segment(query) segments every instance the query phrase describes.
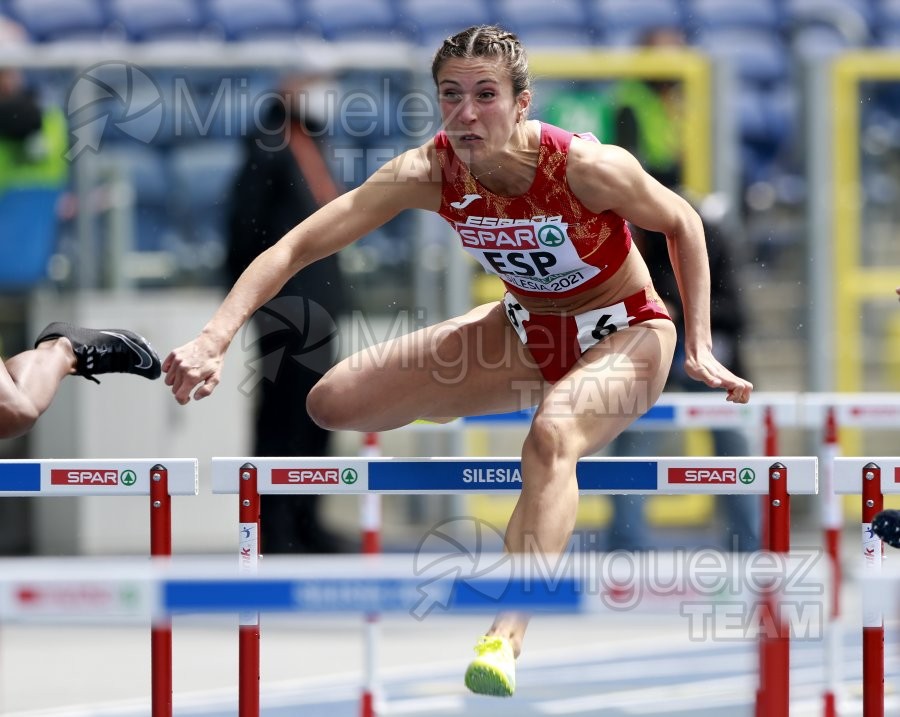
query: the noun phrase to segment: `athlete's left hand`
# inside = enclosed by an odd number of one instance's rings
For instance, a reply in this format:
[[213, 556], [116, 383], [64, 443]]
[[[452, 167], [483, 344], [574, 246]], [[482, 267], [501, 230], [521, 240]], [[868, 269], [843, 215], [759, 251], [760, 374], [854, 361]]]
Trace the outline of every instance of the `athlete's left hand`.
[[707, 351], [697, 356], [688, 356], [685, 361], [685, 369], [688, 376], [703, 383], [712, 388], [724, 388], [727, 392], [726, 400], [736, 403], [748, 403], [754, 386], [748, 381], [737, 376], [721, 364], [711, 353]]

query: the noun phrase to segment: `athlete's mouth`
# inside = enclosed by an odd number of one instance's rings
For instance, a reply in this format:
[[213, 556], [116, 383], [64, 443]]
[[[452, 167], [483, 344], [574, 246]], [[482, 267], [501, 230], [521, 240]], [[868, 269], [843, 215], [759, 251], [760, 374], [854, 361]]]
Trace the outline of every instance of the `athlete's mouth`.
[[463, 141], [475, 141], [480, 140], [483, 138], [477, 134], [471, 133], [467, 133], [459, 136], [459, 139]]

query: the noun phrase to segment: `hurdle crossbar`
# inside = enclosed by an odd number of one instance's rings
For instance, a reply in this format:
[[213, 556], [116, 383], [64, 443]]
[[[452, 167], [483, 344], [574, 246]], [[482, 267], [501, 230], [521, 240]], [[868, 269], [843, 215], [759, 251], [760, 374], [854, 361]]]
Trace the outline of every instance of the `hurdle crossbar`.
[[[235, 494], [239, 492], [241, 469], [248, 465], [256, 469], [257, 490], [261, 494], [318, 494], [325, 495], [379, 493], [386, 494], [439, 494], [517, 492], [523, 485], [519, 458], [467, 458], [449, 457], [431, 458], [361, 457], [297, 458], [243, 458], [213, 457], [212, 462], [211, 489], [218, 494]], [[678, 457], [657, 459], [591, 457], [580, 460], [576, 471], [581, 494], [760, 494], [769, 493], [768, 472], [774, 461], [767, 457]], [[817, 490], [817, 459], [813, 457], [779, 458], [785, 469], [788, 494], [815, 494]]]

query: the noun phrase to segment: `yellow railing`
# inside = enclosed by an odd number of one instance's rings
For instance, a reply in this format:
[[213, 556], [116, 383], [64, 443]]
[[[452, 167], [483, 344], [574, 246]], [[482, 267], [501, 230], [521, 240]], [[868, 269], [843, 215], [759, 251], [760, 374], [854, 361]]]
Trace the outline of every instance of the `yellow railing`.
[[683, 149], [683, 180], [686, 188], [699, 195], [708, 194], [712, 188], [711, 144], [712, 140], [711, 97], [711, 72], [706, 56], [686, 50], [656, 51], [652, 52], [612, 52], [608, 51], [561, 53], [531, 53], [529, 61], [531, 70], [537, 79], [578, 80], [613, 80], [621, 78], [634, 78], [650, 80], [670, 79], [682, 81], [684, 115], [682, 145]]
[[835, 386], [838, 391], [859, 391], [862, 387], [862, 363], [864, 346], [861, 316], [864, 302], [874, 299], [882, 300], [893, 296], [894, 289], [900, 282], [900, 267], [867, 267], [862, 264], [862, 209], [863, 205], [859, 143], [860, 139], [860, 83], [864, 81], [900, 81], [900, 54], [876, 51], [861, 51], [842, 55], [833, 62], [831, 80], [832, 104], [834, 109], [832, 131], [833, 163], [832, 174], [833, 240], [833, 289]]

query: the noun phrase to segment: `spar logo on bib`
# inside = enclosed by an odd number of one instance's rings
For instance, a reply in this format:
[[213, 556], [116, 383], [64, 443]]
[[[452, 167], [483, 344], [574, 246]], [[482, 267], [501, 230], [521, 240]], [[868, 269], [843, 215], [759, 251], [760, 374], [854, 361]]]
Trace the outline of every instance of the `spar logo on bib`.
[[581, 259], [574, 244], [568, 240], [568, 225], [561, 221], [538, 221], [539, 217], [528, 220], [493, 220], [497, 224], [489, 224], [486, 217], [469, 217], [467, 223], [456, 223], [455, 227], [462, 241], [463, 248], [475, 258], [487, 272], [497, 275], [510, 285], [528, 291], [551, 294], [574, 290], [600, 273], [601, 269]]
[[539, 242], [544, 246], [551, 247], [557, 247], [563, 244], [566, 239], [566, 235], [558, 225], [542, 225], [538, 230], [537, 234]]

